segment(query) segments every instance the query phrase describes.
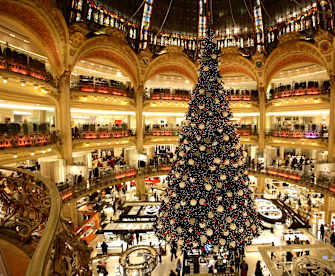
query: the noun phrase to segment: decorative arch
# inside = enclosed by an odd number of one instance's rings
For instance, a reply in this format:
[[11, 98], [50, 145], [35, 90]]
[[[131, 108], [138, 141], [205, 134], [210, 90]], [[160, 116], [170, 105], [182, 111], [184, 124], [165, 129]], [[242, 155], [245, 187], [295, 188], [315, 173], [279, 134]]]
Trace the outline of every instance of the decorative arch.
[[123, 37], [119, 35], [109, 35], [97, 36], [86, 40], [82, 40], [77, 50], [73, 52], [72, 61], [70, 69], [72, 71], [74, 67], [81, 59], [86, 58], [94, 58], [103, 59], [107, 60], [117, 66], [124, 74], [128, 75], [136, 88], [139, 83], [140, 74], [139, 72], [140, 64], [137, 56], [131, 48], [125, 41]]
[[14, 25], [25, 32], [32, 41], [32, 43], [38, 47], [48, 59], [54, 75], [59, 75], [64, 70], [66, 61], [66, 46], [69, 38], [67, 26], [64, 18], [60, 11], [55, 6], [51, 6], [50, 1], [24, 0], [0, 0], [0, 15], [7, 19]]
[[251, 78], [252, 80], [257, 81], [257, 75], [252, 62], [246, 58], [242, 56], [237, 47], [228, 47], [228, 48], [224, 48], [222, 51], [222, 55], [220, 58], [220, 67], [219, 65], [220, 74], [224, 76], [226, 74], [233, 73], [237, 73], [242, 74]]
[[317, 64], [327, 69], [328, 67], [326, 59], [321, 53], [319, 49], [313, 44], [308, 42], [295, 39], [297, 40], [287, 40], [279, 44], [279, 45], [271, 54], [267, 59], [264, 68], [264, 73], [265, 87], [267, 87], [274, 76], [277, 73], [289, 65], [293, 64], [306, 63], [310, 63]]
[[168, 48], [169, 53], [161, 55], [150, 62], [144, 73], [144, 83], [154, 76], [161, 73], [167, 72], [171, 72], [176, 73], [185, 77], [195, 84], [197, 81], [198, 76], [197, 67], [188, 57], [181, 52], [175, 52]]

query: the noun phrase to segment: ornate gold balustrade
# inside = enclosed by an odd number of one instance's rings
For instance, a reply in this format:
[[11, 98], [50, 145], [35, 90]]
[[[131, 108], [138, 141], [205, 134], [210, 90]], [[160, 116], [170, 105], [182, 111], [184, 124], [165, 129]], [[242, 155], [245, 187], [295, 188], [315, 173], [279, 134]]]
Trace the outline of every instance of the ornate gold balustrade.
[[72, 225], [61, 217], [62, 201], [56, 185], [32, 173], [26, 171], [4, 167], [0, 167], [0, 206], [1, 210], [0, 223], [2, 234], [7, 235], [16, 236], [17, 239], [31, 244], [35, 249], [25, 276], [64, 275], [89, 275], [89, 263], [91, 250], [76, 237], [73, 232]]

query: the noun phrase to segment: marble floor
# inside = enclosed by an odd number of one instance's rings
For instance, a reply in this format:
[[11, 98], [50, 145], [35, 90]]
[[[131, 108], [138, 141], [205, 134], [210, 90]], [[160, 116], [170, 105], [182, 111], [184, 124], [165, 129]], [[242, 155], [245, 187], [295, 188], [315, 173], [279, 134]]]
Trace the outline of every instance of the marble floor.
[[[255, 244], [248, 247], [246, 251], [246, 261], [249, 265], [248, 276], [254, 275], [256, 264], [258, 260], [263, 261], [257, 247], [260, 246], [271, 246], [271, 243], [274, 242], [275, 246], [282, 246], [287, 245], [283, 238], [283, 233], [286, 233], [288, 230], [286, 225], [275, 225], [273, 234], [268, 230], [264, 231], [259, 238], [255, 240]], [[162, 256], [162, 263], [159, 263], [153, 272], [151, 276], [162, 276], [169, 275], [171, 269], [175, 270], [176, 266], [176, 260], [171, 261], [169, 252], [171, 251], [167, 247], [167, 256]], [[118, 267], [119, 257], [109, 256], [111, 257], [97, 258], [93, 263], [94, 268], [99, 260], [100, 260], [106, 263], [107, 271], [110, 273], [107, 275], [118, 275], [115, 272], [116, 267]], [[297, 230], [303, 233], [308, 240], [313, 244], [321, 242], [312, 235], [309, 231], [305, 230]], [[90, 245], [95, 248], [97, 243], [103, 239], [103, 235], [99, 235]], [[96, 249], [94, 249], [93, 255], [96, 255]], [[98, 275], [96, 272], [94, 275]]]

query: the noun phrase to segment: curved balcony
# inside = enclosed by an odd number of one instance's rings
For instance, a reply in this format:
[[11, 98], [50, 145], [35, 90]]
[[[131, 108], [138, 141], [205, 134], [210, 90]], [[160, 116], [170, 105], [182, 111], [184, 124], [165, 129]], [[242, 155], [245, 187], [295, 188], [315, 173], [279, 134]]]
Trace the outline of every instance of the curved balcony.
[[289, 146], [313, 149], [324, 150], [328, 150], [328, 141], [327, 134], [316, 131], [301, 131], [279, 130], [274, 130], [266, 133], [266, 144], [274, 146]]
[[[135, 168], [130, 168], [114, 171], [109, 175], [97, 178], [88, 179], [88, 185], [75, 186], [63, 186], [61, 193], [63, 200], [75, 200], [99, 190], [125, 182], [135, 180], [137, 176], [145, 177], [144, 178], [168, 174], [171, 168], [171, 164], [167, 163], [165, 164], [161, 164], [157, 166], [150, 166], [136, 170]], [[335, 179], [326, 179], [318, 178], [317, 180], [310, 174], [303, 171], [296, 171], [287, 169], [283, 169], [271, 167], [264, 169], [258, 169], [254, 167], [248, 167], [248, 174], [252, 176], [261, 176], [276, 179], [285, 182], [287, 182], [309, 188], [322, 193], [328, 193], [334, 196], [335, 194]]]
[[307, 86], [306, 82], [300, 84], [296, 84], [294, 88], [291, 88], [291, 85], [283, 86], [278, 87], [280, 88], [272, 89], [269, 91], [270, 96], [267, 101], [268, 108], [282, 107], [287, 106], [299, 106], [303, 105], [307, 107], [310, 106], [315, 109], [316, 107], [321, 108], [328, 108], [329, 103], [330, 85], [329, 81], [325, 81], [320, 88], [318, 82], [309, 82]]
[[35, 79], [41, 80], [49, 82], [53, 80], [51, 75], [46, 69], [45, 63], [28, 56], [22, 53], [18, 52], [12, 48], [6, 47], [2, 51], [0, 47], [0, 72], [3, 71], [11, 72], [26, 76], [29, 76]]
[[115, 129], [113, 130], [86, 131], [81, 130], [73, 131], [73, 150], [77, 152], [83, 150], [93, 149], [97, 149], [106, 147], [108, 148], [112, 146], [116, 147], [121, 146], [132, 146], [136, 145], [136, 134], [135, 130], [121, 129]]
[[113, 80], [99, 78], [84, 76], [79, 76], [79, 79], [71, 78], [71, 90], [78, 91], [88, 93], [119, 96], [133, 98], [134, 96], [134, 89], [127, 86], [120, 82]]

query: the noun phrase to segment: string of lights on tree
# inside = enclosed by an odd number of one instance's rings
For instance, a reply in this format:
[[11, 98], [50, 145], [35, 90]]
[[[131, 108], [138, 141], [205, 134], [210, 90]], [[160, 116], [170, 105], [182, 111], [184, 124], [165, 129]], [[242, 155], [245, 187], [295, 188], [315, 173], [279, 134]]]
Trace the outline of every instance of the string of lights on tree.
[[157, 236], [169, 243], [175, 241], [181, 247], [186, 249], [197, 248], [204, 250], [206, 245], [212, 245], [215, 251], [242, 248], [251, 243], [252, 239], [259, 235], [260, 225], [251, 195], [245, 162], [246, 154], [242, 149], [239, 142], [239, 138], [230, 120], [232, 116], [228, 101], [228, 96], [222, 85], [222, 78], [219, 73], [218, 66], [218, 52], [217, 45], [213, 42], [214, 31], [210, 29], [203, 43], [201, 52], [202, 56], [198, 82], [193, 92], [189, 107], [175, 154], [171, 170], [167, 178], [168, 186], [158, 216], [155, 226]]

